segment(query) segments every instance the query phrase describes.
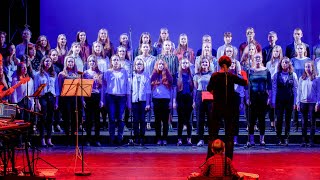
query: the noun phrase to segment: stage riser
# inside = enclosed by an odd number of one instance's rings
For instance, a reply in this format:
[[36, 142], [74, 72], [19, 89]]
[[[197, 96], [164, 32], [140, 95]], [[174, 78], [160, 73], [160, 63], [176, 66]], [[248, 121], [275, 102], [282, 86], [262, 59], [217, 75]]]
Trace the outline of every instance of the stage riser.
[[[71, 143], [66, 142], [66, 136], [63, 134], [55, 134], [52, 138], [53, 143], [57, 145], [62, 145], [69, 144], [74, 145], [75, 140]], [[300, 144], [302, 141], [301, 131], [297, 132], [292, 132], [290, 133], [289, 142], [291, 144]], [[278, 141], [275, 132], [266, 132], [265, 138], [265, 142], [270, 145], [275, 145]], [[155, 136], [155, 131], [153, 130], [151, 131], [147, 131], [145, 139], [145, 144], [156, 144], [157, 140]], [[100, 137], [99, 139], [102, 146], [108, 146], [110, 143], [109, 133], [104, 131]], [[248, 132], [244, 130], [240, 130], [240, 134], [238, 137], [238, 142], [243, 145], [247, 142], [248, 138]], [[175, 145], [176, 145], [177, 141], [177, 132], [175, 129], [173, 132], [169, 132], [168, 139], [168, 144]], [[192, 131], [192, 141], [194, 145], [199, 141], [199, 140], [196, 134], [196, 131]], [[124, 142], [122, 143], [128, 143], [130, 138], [131, 138], [130, 132], [126, 132], [124, 136]], [[40, 139], [38, 135], [33, 136], [33, 138], [34, 144], [40, 145]], [[320, 134], [318, 131], [315, 136], [315, 142], [316, 144], [320, 144]], [[255, 132], [255, 142], [259, 144], [259, 132]], [[186, 140], [187, 138], [186, 133], [184, 130], [182, 138], [183, 140], [183, 144], [186, 144]], [[224, 139], [224, 132], [220, 131], [219, 135], [221, 136], [221, 139]], [[208, 136], [207, 131], [205, 134], [205, 142], [207, 142]], [[81, 145], [82, 142], [82, 138], [83, 137], [79, 136], [79, 141]]]
[[[246, 131], [247, 123], [246, 118], [242, 115], [240, 118], [239, 125], [240, 129], [239, 131], [238, 142], [241, 144], [246, 144], [248, 137], [248, 132]], [[276, 135], [276, 132], [270, 130], [270, 122], [269, 118], [266, 118], [266, 126], [265, 141], [267, 144], [274, 145], [278, 142]], [[291, 120], [291, 129], [290, 136], [289, 140], [290, 144], [298, 144], [302, 143], [301, 120], [299, 120], [300, 127], [298, 132], [293, 132], [293, 125], [292, 127], [293, 122]], [[174, 145], [177, 143], [177, 116], [173, 116], [172, 123], [173, 127], [173, 131], [169, 131], [168, 136], [168, 143]], [[146, 130], [146, 137], [145, 144], [154, 144], [158, 141], [155, 137], [154, 122], [154, 117], [152, 117], [150, 122], [152, 128], [150, 131]], [[53, 143], [58, 145], [62, 145], [67, 144], [66, 140], [66, 136], [62, 133], [58, 132], [54, 132], [52, 136]], [[109, 146], [109, 133], [106, 126], [105, 128], [101, 128], [100, 143], [104, 146]], [[130, 131], [124, 132], [124, 142], [128, 143], [131, 136], [131, 119], [129, 119], [129, 123], [126, 124]], [[315, 143], [320, 144], [320, 122], [319, 118], [316, 122], [316, 128], [317, 126], [316, 132]], [[192, 141], [195, 145], [199, 141], [196, 129], [192, 130]], [[259, 131], [255, 131], [255, 142], [258, 143], [259, 141]], [[40, 141], [38, 133], [34, 135], [35, 143], [39, 143]], [[186, 136], [187, 132], [183, 130], [183, 142], [185, 145], [187, 137]], [[195, 129], [197, 124], [195, 116], [193, 119], [193, 126]], [[223, 140], [224, 131], [222, 128], [219, 133], [219, 134]], [[208, 135], [207, 131], [205, 131], [205, 142], [207, 141]], [[285, 125], [283, 125], [283, 135], [284, 133], [284, 129]], [[92, 135], [94, 135], [94, 131], [92, 131]], [[63, 127], [63, 122], [60, 126]], [[81, 137], [79, 139], [81, 142]], [[102, 118], [101, 121], [102, 124]]]

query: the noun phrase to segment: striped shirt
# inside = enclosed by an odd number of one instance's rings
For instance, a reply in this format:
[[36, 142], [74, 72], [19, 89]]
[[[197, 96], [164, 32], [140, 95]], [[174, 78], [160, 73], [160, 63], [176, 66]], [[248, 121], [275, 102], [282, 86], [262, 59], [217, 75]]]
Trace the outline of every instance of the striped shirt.
[[157, 59], [161, 59], [165, 60], [168, 66], [168, 69], [170, 73], [173, 77], [175, 80], [176, 78], [176, 73], [178, 72], [179, 68], [179, 64], [178, 57], [173, 54], [167, 55], [160, 54]]

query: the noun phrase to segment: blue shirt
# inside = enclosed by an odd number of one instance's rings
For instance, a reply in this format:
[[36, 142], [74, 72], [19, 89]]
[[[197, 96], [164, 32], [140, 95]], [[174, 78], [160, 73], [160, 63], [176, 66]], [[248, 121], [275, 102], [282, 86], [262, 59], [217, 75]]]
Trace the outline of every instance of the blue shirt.
[[301, 60], [302, 59], [297, 59], [296, 57], [291, 59], [293, 67], [294, 67], [294, 71], [297, 75], [298, 80], [302, 75], [304, 71], [304, 65], [306, 62], [311, 60], [311, 59], [307, 57]]
[[272, 89], [271, 76], [271, 75], [268, 69], [264, 69], [266, 70], [257, 71], [251, 70], [251, 71], [249, 75], [250, 88], [252, 92], [265, 92]]
[[36, 74], [34, 78], [34, 84], [35, 90], [42, 84], [46, 84], [46, 85], [43, 90], [42, 90], [40, 94], [41, 96], [45, 94], [50, 92], [51, 93], [55, 96], [57, 95], [58, 89], [58, 83], [56, 74], [52, 77], [46, 72], [44, 72], [42, 76], [40, 72]]
[[195, 84], [197, 84], [197, 90], [200, 91], [205, 91], [207, 90], [207, 86], [210, 80], [212, 73], [213, 72], [209, 71], [205, 73], [198, 73], [194, 76], [193, 81], [194, 79]]

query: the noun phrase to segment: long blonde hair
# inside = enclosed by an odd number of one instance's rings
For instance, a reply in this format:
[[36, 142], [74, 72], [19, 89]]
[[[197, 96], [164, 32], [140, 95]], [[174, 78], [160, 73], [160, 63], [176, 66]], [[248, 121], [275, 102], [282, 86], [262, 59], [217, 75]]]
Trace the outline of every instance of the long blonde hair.
[[[102, 56], [100, 57], [105, 58], [105, 53], [103, 49], [103, 47], [101, 43], [102, 42], [96, 41], [94, 43], [93, 41], [92, 48], [92, 55], [98, 56]], [[101, 53], [99, 54], [96, 53], [94, 49], [95, 45], [98, 45], [96, 44], [100, 45], [101, 49]]]
[[[103, 49], [110, 50], [112, 48], [111, 45], [110, 38], [108, 32], [108, 30], [104, 28], [103, 28], [99, 30], [97, 40], [99, 42], [102, 44], [106, 43], [105, 44], [104, 46]], [[103, 31], [107, 32], [106, 33], [106, 38], [105, 42], [102, 42], [101, 38], [100, 37], [100, 33]]]
[[[281, 46], [277, 45], [273, 47], [275, 48], [272, 49], [272, 55], [270, 59], [271, 63], [273, 64], [275, 59], [278, 59], [279, 61], [283, 59], [283, 54]], [[273, 52], [276, 50], [274, 49], [279, 49], [279, 56], [278, 57], [274, 57], [273, 54]]]
[[81, 42], [73, 42], [71, 45], [71, 47], [68, 53], [67, 52], [67, 56], [71, 56], [73, 53], [73, 52], [72, 48], [77, 45], [80, 46], [81, 46], [80, 43]]
[[[173, 49], [172, 42], [170, 40], [166, 40], [162, 43], [164, 44], [165, 43], [169, 43], [171, 45], [170, 54], [173, 54]], [[165, 51], [163, 46], [162, 44], [161, 54], [165, 54]]]
[[63, 55], [61, 51], [62, 51], [62, 48], [59, 43], [59, 39], [63, 37], [66, 39], [66, 43], [65, 47], [64, 51], [65, 49], [65, 54], [69, 53], [68, 52], [67, 41], [66, 35], [64, 34], [59, 34], [57, 38], [57, 45], [56, 49], [58, 53], [58, 55]]
[[[208, 59], [211, 60], [213, 59], [212, 50], [212, 44], [208, 42], [204, 42], [203, 44], [202, 42], [202, 48], [201, 55], [202, 59], [204, 57], [210, 58]], [[204, 51], [206, 45], [209, 45], [209, 52], [210, 50], [209, 56], [205, 56], [204, 53], [205, 49]]]
[[183, 36], [185, 36], [187, 40], [186, 47], [186, 51], [188, 48], [188, 36], [186, 34], [182, 33], [181, 35], [180, 33], [178, 46], [176, 50], [176, 51], [178, 54], [181, 53], [181, 52], [183, 48], [183, 47], [180, 42], [180, 38]]
[[[243, 54], [241, 58], [240, 64], [243, 65], [248, 64], [251, 66], [250, 67], [254, 67], [255, 66], [254, 55], [258, 53], [257, 49], [255, 44], [251, 43], [249, 43], [245, 48], [243, 52]], [[252, 60], [251, 65], [249, 63], [249, 57], [250, 59], [249, 51], [250, 47], [254, 47], [256, 52], [255, 53], [251, 58], [252, 58]]]
[[[307, 64], [311, 64], [312, 71], [311, 78], [309, 79], [314, 80], [316, 78], [317, 74], [315, 67], [314, 62], [310, 60], [310, 61], [305, 62], [304, 65], [305, 66]], [[307, 74], [305, 69], [301, 77], [304, 81], [305, 80], [309, 77], [308, 76]]]
[[211, 65], [210, 60], [206, 57], [200, 57], [200, 62], [199, 60], [198, 68], [196, 72], [200, 73], [201, 75], [202, 70], [203, 70], [201, 65], [204, 60], [207, 60], [208, 62], [208, 69], [210, 72], [210, 67]]
[[75, 62], [76, 61], [74, 57], [70, 56], [66, 56], [64, 62], [64, 67], [62, 72], [66, 75], [68, 75], [67, 64], [67, 59], [71, 58], [72, 59], [74, 60], [74, 66], [72, 70], [73, 73], [76, 74], [77, 74], [78, 70]]

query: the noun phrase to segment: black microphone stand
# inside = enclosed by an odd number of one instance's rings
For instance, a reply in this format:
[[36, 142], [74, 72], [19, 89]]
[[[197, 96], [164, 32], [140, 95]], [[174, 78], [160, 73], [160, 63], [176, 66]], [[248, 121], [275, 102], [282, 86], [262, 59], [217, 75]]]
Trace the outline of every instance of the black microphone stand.
[[[136, 144], [134, 141], [133, 136], [133, 123], [134, 125], [133, 118], [133, 114], [132, 109], [130, 114], [131, 126], [129, 142], [124, 146], [137, 146], [140, 144]], [[134, 64], [133, 53], [131, 53], [131, 58], [132, 60], [130, 62], [131, 80], [131, 85], [130, 83], [131, 91], [130, 89], [131, 96], [130, 94], [131, 98], [131, 102], [130, 103], [132, 104], [133, 87], [133, 82]], [[131, 25], [129, 28], [129, 41], [131, 49], [133, 49], [132, 42], [132, 34]], [[143, 147], [147, 149], [147, 147], [143, 146]], [[139, 127], [142, 128], [146, 128], [144, 127]]]
[[[26, 139], [25, 148], [27, 156], [29, 156], [28, 149], [29, 148], [33, 149], [32, 150], [32, 161], [27, 163], [29, 164], [29, 174], [32, 176], [36, 175], [35, 174], [34, 169], [35, 171], [35, 161], [38, 161], [36, 160], [40, 159], [54, 167], [54, 166], [49, 163], [41, 158], [42, 157], [39, 157], [39, 152], [41, 152], [41, 150], [35, 146], [34, 138], [36, 131], [36, 129], [34, 123], [31, 123], [32, 129], [31, 137], [29, 139], [29, 131], [27, 131], [27, 134], [25, 138]], [[31, 121], [32, 116], [31, 118], [32, 113], [31, 111], [27, 111], [25, 110], [29, 108], [29, 84], [30, 83], [26, 82], [26, 96], [23, 98], [28, 98], [25, 100], [23, 100], [24, 107], [28, 107], [22, 110], [24, 114], [29, 113], [27, 117], [28, 117], [28, 121]], [[31, 62], [29, 67], [28, 50], [29, 41], [25, 41], [27, 42], [22, 42], [26, 44], [25, 53], [25, 63], [27, 68], [26, 73], [29, 76], [28, 68], [29, 70], [31, 65]], [[35, 118], [34, 122], [36, 122], [38, 117], [38, 116], [35, 104], [37, 97], [34, 97], [34, 101], [32, 105], [34, 108], [35, 113], [33, 114], [35, 115], [34, 118]], [[27, 23], [28, 18], [27, 17], [27, 0], [26, 2], [26, 21], [25, 28], [24, 30], [28, 29], [29, 25]], [[37, 151], [37, 158], [35, 158], [35, 151]], [[32, 169], [30, 169], [31, 165], [32, 164]], [[29, 72], [32, 73], [32, 72], [33, 71]]]
[[[133, 85], [133, 76], [134, 68], [133, 63], [134, 65], [133, 53], [131, 53], [130, 72], [131, 70], [131, 86], [130, 84], [131, 90], [130, 89], [131, 95], [131, 101], [130, 103], [132, 104]], [[130, 146], [134, 146], [136, 145], [133, 138], [133, 113], [131, 109], [130, 116], [131, 123], [130, 138], [128, 144]], [[129, 41], [131, 49], [133, 49], [132, 42], [132, 34], [131, 25], [129, 28]]]

